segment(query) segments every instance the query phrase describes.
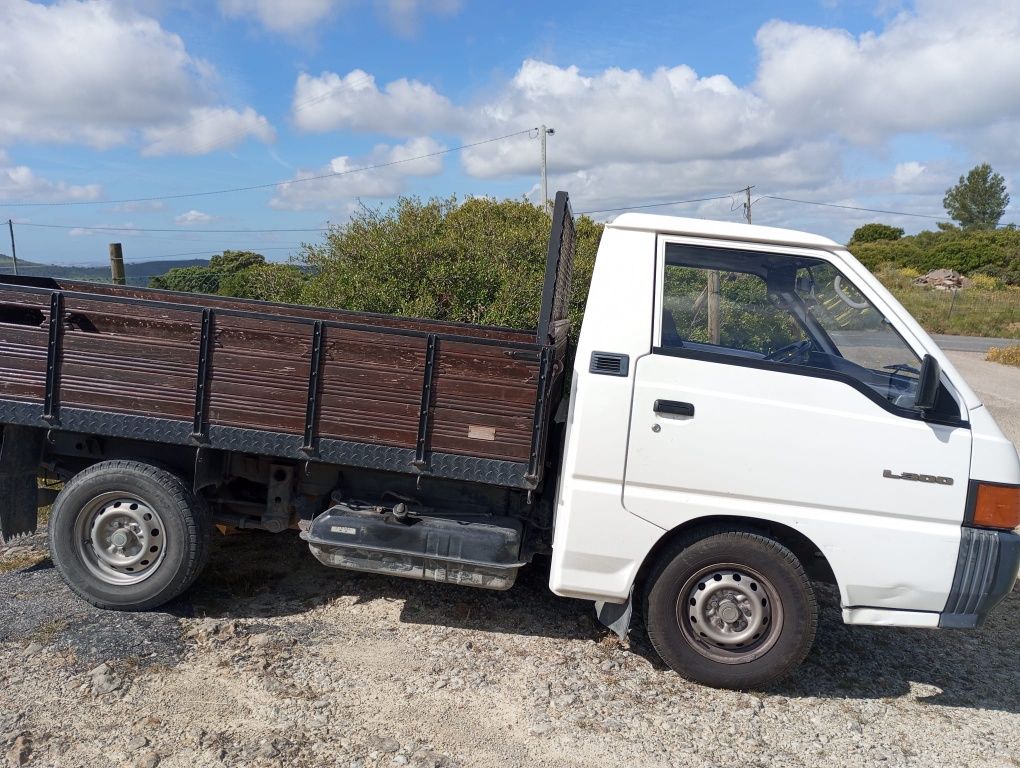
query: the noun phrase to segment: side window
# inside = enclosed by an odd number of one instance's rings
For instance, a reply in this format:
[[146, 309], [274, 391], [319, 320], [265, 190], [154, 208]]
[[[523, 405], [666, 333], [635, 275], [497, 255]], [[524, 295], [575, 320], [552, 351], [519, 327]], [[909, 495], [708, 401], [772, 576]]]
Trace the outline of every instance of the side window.
[[881, 313], [855, 286], [830, 263], [814, 258], [770, 253], [667, 243], [661, 303], [661, 347], [667, 350], [690, 350], [755, 360], [780, 367], [790, 365], [823, 370], [856, 380], [896, 406], [912, 408], [917, 392], [921, 361]]
[[734, 354], [751, 353], [755, 356], [766, 356], [808, 338], [789, 311], [769, 301], [766, 280], [754, 274], [729, 270], [717, 270], [667, 263], [665, 267], [662, 321], [662, 347], [710, 347], [715, 351]]

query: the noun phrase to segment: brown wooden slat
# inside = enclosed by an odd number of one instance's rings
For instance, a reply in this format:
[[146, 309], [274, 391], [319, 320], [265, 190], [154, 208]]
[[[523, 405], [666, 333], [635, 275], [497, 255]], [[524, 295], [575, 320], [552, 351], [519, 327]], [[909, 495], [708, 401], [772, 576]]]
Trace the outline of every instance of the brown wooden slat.
[[61, 290], [144, 299], [202, 308], [206, 307], [221, 308], [275, 315], [281, 317], [291, 317], [317, 319], [344, 323], [415, 330], [420, 332], [437, 333], [527, 343], [535, 343], [535, 331], [511, 329], [491, 329], [462, 323], [429, 321], [424, 319], [362, 313], [347, 310], [284, 305], [198, 294], [180, 294], [154, 289], [90, 283], [56, 278], [52, 281]]

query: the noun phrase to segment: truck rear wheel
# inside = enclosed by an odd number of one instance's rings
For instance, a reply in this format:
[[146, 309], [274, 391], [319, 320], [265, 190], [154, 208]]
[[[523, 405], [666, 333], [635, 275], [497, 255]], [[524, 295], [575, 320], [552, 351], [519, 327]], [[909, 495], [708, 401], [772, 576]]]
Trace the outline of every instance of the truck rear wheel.
[[696, 539], [679, 542], [659, 559], [647, 583], [644, 608], [649, 638], [657, 653], [674, 671], [689, 680], [714, 687], [740, 689], [763, 687], [788, 674], [802, 662], [812, 646], [817, 626], [817, 604], [811, 582], [797, 557], [782, 544], [759, 534], [743, 531], [710, 532]]
[[95, 464], [69, 480], [54, 502], [49, 522], [49, 543], [52, 560], [70, 589], [87, 601], [101, 608], [138, 611], [155, 608], [178, 596], [193, 583], [207, 561], [211, 531], [206, 501], [195, 495], [181, 478], [162, 468], [133, 461], [114, 460]]

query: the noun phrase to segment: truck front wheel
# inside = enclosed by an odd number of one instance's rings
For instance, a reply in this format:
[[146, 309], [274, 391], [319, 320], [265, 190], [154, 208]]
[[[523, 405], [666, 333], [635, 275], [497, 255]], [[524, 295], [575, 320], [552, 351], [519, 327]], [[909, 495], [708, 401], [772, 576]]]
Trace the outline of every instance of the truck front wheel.
[[49, 527], [49, 543], [52, 560], [70, 589], [88, 602], [102, 608], [122, 610], [146, 610], [158, 607], [182, 593], [195, 580], [207, 561], [211, 531], [206, 501], [194, 494], [184, 480], [162, 468], [133, 461], [114, 460], [95, 464], [69, 480], [52, 505]]
[[689, 680], [714, 687], [737, 689], [750, 689], [765, 686], [788, 674], [802, 662], [812, 646], [817, 626], [817, 605], [811, 582], [797, 557], [782, 544], [759, 534], [745, 531], [720, 531], [677, 542], [656, 563], [646, 584], [644, 607], [648, 635], [655, 650], [672, 669]]

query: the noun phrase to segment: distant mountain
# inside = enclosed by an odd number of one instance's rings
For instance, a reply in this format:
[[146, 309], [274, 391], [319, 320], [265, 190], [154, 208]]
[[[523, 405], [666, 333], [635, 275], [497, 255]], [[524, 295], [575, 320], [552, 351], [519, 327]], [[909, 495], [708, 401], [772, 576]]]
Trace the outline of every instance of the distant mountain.
[[[27, 276], [49, 277], [108, 283], [112, 281], [109, 266], [51, 265], [18, 259], [18, 271], [20, 275]], [[181, 267], [208, 267], [209, 261], [205, 259], [188, 259], [186, 260], [163, 260], [131, 263], [127, 262], [125, 266], [127, 284], [134, 286], [147, 286], [151, 277], [164, 274], [171, 269]], [[8, 255], [0, 253], [0, 274], [13, 274], [13, 263]]]

